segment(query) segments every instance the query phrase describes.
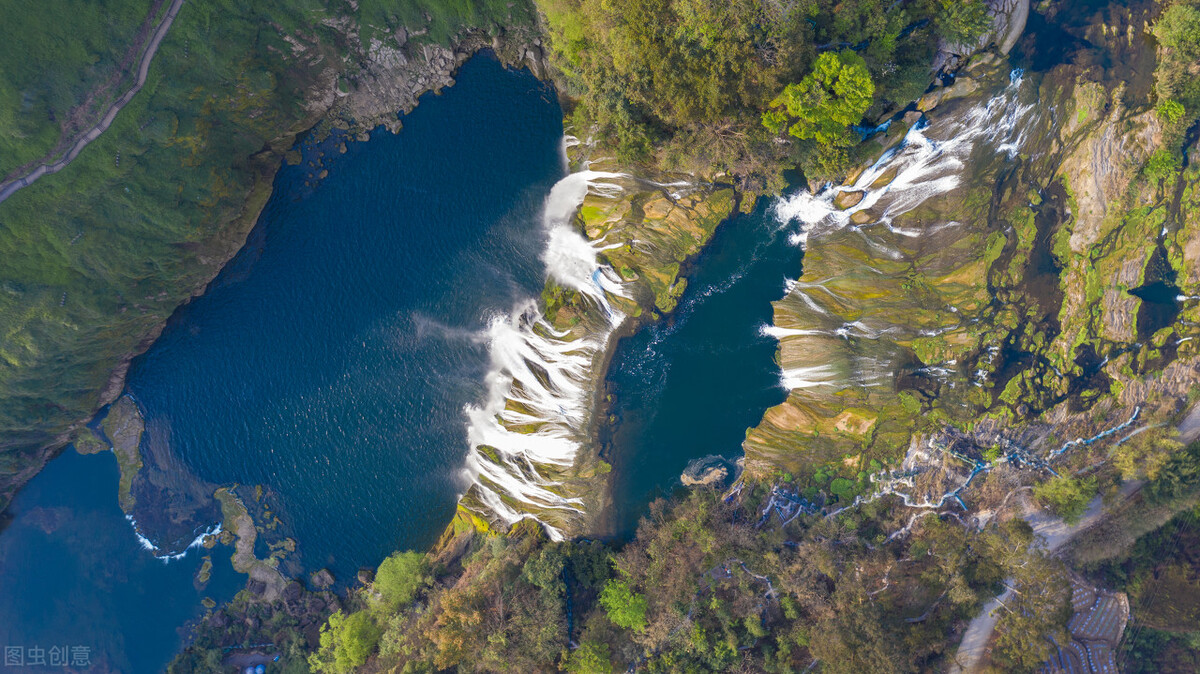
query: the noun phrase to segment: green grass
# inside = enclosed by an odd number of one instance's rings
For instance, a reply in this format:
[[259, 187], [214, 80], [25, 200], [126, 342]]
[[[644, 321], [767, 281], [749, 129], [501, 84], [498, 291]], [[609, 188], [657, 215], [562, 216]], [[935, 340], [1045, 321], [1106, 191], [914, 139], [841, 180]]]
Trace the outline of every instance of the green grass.
[[447, 44], [454, 36], [467, 29], [476, 28], [488, 30], [500, 27], [532, 24], [534, 19], [531, 3], [502, 0], [362, 0], [359, 4], [359, 22], [361, 38], [366, 45], [372, 37], [386, 41], [400, 25], [409, 31], [409, 39], [419, 43]]
[[[0, 176], [21, 165], [40, 158], [52, 150], [59, 141], [63, 123], [71, 110], [80, 104], [92, 89], [116, 73], [123, 57], [150, 10], [151, 0], [48, 0], [34, 3], [4, 0], [0, 13], [5, 18], [0, 23]], [[113, 97], [124, 91], [129, 85], [124, 83], [114, 89]]]

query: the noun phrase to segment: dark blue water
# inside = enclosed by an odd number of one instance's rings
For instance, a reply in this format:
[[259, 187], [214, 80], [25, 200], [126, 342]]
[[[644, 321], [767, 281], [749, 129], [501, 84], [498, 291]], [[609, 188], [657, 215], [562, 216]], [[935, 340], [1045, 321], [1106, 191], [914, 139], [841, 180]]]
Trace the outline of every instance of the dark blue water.
[[[44, 663], [51, 663], [50, 648], [85, 648], [94, 672], [160, 672], [183, 644], [180, 628], [202, 614], [201, 598], [209, 597], [219, 602], [229, 601], [246, 580], [232, 570], [227, 548], [212, 551], [212, 578], [202, 590], [192, 584], [203, 557], [196, 549], [183, 558], [166, 564], [140, 547], [117, 502], [118, 467], [112, 453], [82, 456], [69, 449], [18, 493], [9, 510], [13, 522], [0, 533], [0, 645], [19, 648], [29, 664], [41, 648]], [[4, 668], [0, 671], [63, 671], [62, 667], [43, 668], [31, 666]]]
[[651, 501], [679, 487], [679, 476], [691, 460], [711, 455], [738, 458], [746, 430], [759, 422], [766, 409], [787, 399], [774, 358], [777, 341], [760, 333], [761, 326], [772, 324], [772, 301], [783, 297], [785, 280], [797, 278], [801, 271], [801, 249], [789, 244], [775, 217], [767, 211], [767, 199], [752, 214], [739, 216], [721, 225], [696, 263], [676, 313], [619, 343], [608, 374], [608, 384], [615, 397], [613, 412], [618, 418], [609, 438], [613, 473], [613, 534], [621, 538], [632, 534]]
[[[322, 149], [329, 176], [312, 185], [310, 166], [284, 167], [251, 240], [204, 294], [178, 312], [155, 345], [132, 365], [127, 386], [145, 412], [150, 457], [177, 458], [204, 486], [203, 501], [215, 484], [262, 484], [269, 490], [308, 570], [329, 566], [341, 581], [351, 580], [358, 566], [374, 566], [395, 549], [431, 546], [448, 522], [464, 484], [460, 475], [467, 449], [463, 405], [481, 400], [488, 363], [486, 344], [477, 338], [491, 317], [540, 292], [543, 282], [541, 209], [551, 186], [563, 175], [561, 111], [552, 90], [525, 71], [509, 71], [485, 55], [465, 64], [455, 85], [440, 96], [426, 95], [396, 136], [381, 130], [339, 156], [335, 142], [306, 150], [309, 159]], [[139, 508], [136, 518], [154, 540], [182, 540], [191, 537], [156, 504]], [[215, 514], [209, 504], [182, 525], [196, 527]], [[156, 503], [153, 484], [138, 486], [139, 504]], [[183, 488], [159, 499], [169, 505]]]

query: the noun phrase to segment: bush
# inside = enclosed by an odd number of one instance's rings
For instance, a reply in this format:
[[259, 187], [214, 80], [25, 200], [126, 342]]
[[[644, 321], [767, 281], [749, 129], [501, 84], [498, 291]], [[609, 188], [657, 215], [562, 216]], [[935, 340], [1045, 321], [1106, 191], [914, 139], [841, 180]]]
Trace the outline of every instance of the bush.
[[957, 45], [969, 45], [975, 43], [991, 26], [991, 19], [983, 0], [940, 0], [940, 9], [934, 21], [938, 31], [949, 43]]
[[344, 674], [362, 666], [377, 647], [382, 631], [367, 612], [358, 612], [347, 615], [339, 611], [331, 615], [326, 625], [321, 627], [319, 651], [309, 657], [309, 664], [315, 671], [327, 674]]
[[641, 594], [633, 590], [625, 580], [611, 579], [606, 584], [600, 595], [600, 603], [604, 608], [610, 621], [616, 625], [637, 632], [643, 631], [647, 624], [646, 614], [648, 606], [646, 598]]
[[1181, 157], [1176, 153], [1164, 148], [1158, 150], [1152, 154], [1144, 168], [1144, 172], [1147, 178], [1155, 182], [1159, 180], [1168, 179], [1174, 175], [1181, 165]]
[[849, 125], [857, 123], [870, 106], [875, 92], [875, 87], [863, 58], [848, 50], [836, 54], [827, 52], [817, 59], [811, 72], [798, 84], [790, 84], [771, 102], [769, 110], [763, 113], [762, 122], [773, 134], [786, 130], [788, 134], [804, 140], [813, 140], [822, 145], [834, 145], [842, 147], [852, 144], [856, 139], [848, 130]]
[[608, 674], [613, 671], [609, 644], [592, 640], [585, 640], [580, 647], [571, 653], [567, 660], [565, 670], [574, 674]]
[[430, 583], [429, 566], [424, 553], [414, 552], [397, 552], [387, 558], [380, 564], [372, 586], [380, 593], [382, 604], [391, 610], [411, 603], [416, 597], [419, 591]]
[[1088, 504], [1096, 494], [1097, 490], [1095, 477], [1083, 480], [1066, 477], [1056, 477], [1035, 487], [1034, 492], [1035, 496], [1066, 522], [1072, 524], [1077, 523], [1085, 511]]

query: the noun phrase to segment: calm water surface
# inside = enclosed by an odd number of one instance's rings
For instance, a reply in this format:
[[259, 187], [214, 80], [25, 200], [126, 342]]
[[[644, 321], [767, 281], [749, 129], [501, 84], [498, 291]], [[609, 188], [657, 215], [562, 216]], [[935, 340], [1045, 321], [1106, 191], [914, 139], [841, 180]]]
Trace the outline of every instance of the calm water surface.
[[689, 284], [674, 314], [619, 343], [607, 378], [615, 400], [612, 412], [619, 418], [610, 431], [610, 449], [613, 466], [613, 535], [631, 536], [650, 501], [679, 487], [679, 477], [690, 461], [713, 455], [732, 461], [739, 457], [746, 429], [758, 423], [766, 409], [786, 399], [774, 358], [777, 342], [759, 331], [773, 320], [771, 302], [783, 296], [785, 280], [797, 278], [801, 270], [801, 249], [790, 244], [765, 199], [752, 214], [738, 216], [721, 225], [689, 275]]

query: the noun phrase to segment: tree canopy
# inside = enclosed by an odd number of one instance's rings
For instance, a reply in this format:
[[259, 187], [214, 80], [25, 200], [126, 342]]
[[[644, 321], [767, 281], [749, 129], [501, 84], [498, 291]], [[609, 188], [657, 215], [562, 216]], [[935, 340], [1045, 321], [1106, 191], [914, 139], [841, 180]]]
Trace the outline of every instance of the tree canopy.
[[848, 131], [849, 126], [859, 121], [872, 103], [875, 87], [864, 60], [854, 52], [843, 51], [836, 54], [827, 52], [818, 57], [811, 72], [799, 84], [790, 84], [771, 102], [769, 110], [763, 114], [763, 124], [775, 134], [785, 129], [792, 136], [825, 144], [844, 145], [853, 141]]

